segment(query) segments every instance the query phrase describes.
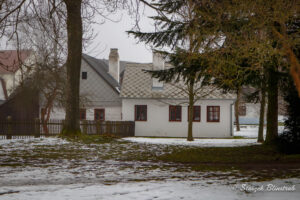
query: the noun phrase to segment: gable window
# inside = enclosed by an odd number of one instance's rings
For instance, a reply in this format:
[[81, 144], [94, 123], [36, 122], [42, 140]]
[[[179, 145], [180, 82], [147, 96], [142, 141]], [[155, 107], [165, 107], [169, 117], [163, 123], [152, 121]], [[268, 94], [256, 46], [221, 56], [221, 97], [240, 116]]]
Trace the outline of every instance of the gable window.
[[246, 105], [240, 105], [238, 111], [239, 116], [246, 116]]
[[169, 106], [169, 121], [173, 121], [180, 122], [181, 120], [181, 115], [182, 107], [180, 106]]
[[86, 118], [86, 109], [80, 109], [80, 120], [85, 120]]
[[105, 109], [95, 109], [94, 112], [94, 120], [103, 121], [105, 121]]
[[87, 72], [82, 72], [82, 79], [87, 79]]
[[[193, 121], [196, 122], [200, 122], [201, 118], [201, 107], [199, 106], [193, 106]], [[189, 119], [189, 106], [188, 108], [188, 121]]]
[[135, 105], [135, 121], [147, 121], [147, 105]]
[[220, 106], [207, 106], [207, 122], [220, 122]]

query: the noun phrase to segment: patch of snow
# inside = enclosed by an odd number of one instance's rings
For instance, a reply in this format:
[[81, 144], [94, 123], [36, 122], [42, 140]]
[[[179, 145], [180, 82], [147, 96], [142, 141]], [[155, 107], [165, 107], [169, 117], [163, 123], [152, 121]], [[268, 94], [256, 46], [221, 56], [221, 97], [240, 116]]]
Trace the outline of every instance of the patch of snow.
[[21, 147], [25, 145], [25, 146], [29, 144], [30, 145], [34, 146], [51, 145], [57, 145], [66, 144], [70, 143], [66, 140], [56, 137], [49, 137], [37, 138], [31, 137], [33, 138], [19, 139], [0, 139], [0, 145], [12, 145]]
[[[235, 127], [234, 130], [234, 136], [239, 136], [247, 138], [248, 139], [203, 139], [194, 139], [194, 141], [190, 142], [187, 141], [186, 138], [157, 138], [137, 137], [133, 137], [123, 138], [123, 140], [134, 142], [149, 144], [154, 144], [177, 145], [194, 146], [205, 147], [228, 147], [243, 146], [260, 144], [255, 141], [257, 141], [258, 133], [258, 126], [256, 125], [241, 125], [241, 130], [237, 132]], [[280, 135], [284, 130], [284, 126], [278, 126], [278, 131]], [[264, 138], [266, 133], [266, 128], [264, 128]]]
[[259, 144], [256, 139], [194, 139], [194, 141], [187, 141], [186, 138], [154, 138], [134, 137], [130, 137], [126, 138], [123, 138], [123, 140], [134, 142], [151, 144], [155, 144], [176, 145], [192, 146], [205, 147], [229, 147], [242, 146], [255, 145]]
[[[240, 131], [236, 131], [236, 126], [234, 129], [234, 136], [240, 136], [248, 138], [257, 138], [258, 136], [258, 126], [256, 125], [241, 125], [240, 128], [241, 129]], [[284, 126], [278, 126], [278, 133], [281, 134], [283, 132], [284, 128]], [[266, 135], [266, 127], [264, 127], [264, 138]]]

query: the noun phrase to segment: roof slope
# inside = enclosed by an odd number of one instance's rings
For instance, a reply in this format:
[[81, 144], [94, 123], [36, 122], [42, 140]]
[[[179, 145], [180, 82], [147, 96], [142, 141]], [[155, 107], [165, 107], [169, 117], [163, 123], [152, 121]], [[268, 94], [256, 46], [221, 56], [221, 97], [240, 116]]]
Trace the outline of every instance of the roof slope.
[[0, 73], [13, 73], [17, 71], [25, 60], [30, 56], [31, 52], [31, 50], [20, 50], [19, 53], [19, 55], [17, 50], [3, 50], [1, 51], [0, 52]]
[[118, 90], [117, 88], [121, 87], [120, 86], [118, 82], [108, 73], [108, 66], [103, 60], [97, 59], [93, 57], [89, 56], [85, 54], [83, 54], [82, 57], [98, 74], [99, 75], [110, 85], [113, 89]]
[[[158, 98], [165, 99], [188, 99], [188, 95], [184, 92], [183, 92], [181, 88], [184, 88], [184, 83], [179, 83], [175, 84], [165, 83], [162, 89], [152, 89], [152, 79], [150, 74], [144, 72], [143, 70], [151, 70], [154, 66], [151, 64], [127, 64], [125, 72], [121, 92], [121, 98], [151, 98], [160, 99]], [[230, 93], [224, 93], [219, 90], [213, 90], [209, 86], [203, 87], [202, 92], [209, 94], [201, 99], [236, 99], [235, 95]]]
[[[132, 62], [124, 61], [120, 61], [120, 83], [119, 83], [108, 73], [109, 67], [109, 61], [105, 59], [98, 59], [85, 54], [83, 54], [82, 57], [103, 79], [108, 83], [111, 87], [119, 92], [120, 87], [122, 83], [124, 73], [126, 65], [129, 64], [135, 64]], [[119, 89], [116, 89], [117, 88]]]

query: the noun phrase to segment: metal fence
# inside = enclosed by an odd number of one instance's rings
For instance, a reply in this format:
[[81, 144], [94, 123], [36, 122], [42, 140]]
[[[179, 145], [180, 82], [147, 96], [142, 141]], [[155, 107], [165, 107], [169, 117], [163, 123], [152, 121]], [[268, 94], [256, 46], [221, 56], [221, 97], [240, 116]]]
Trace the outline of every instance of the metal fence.
[[[33, 121], [24, 121], [26, 120], [18, 121], [13, 120], [9, 119], [0, 121], [0, 139], [24, 138], [33, 137], [45, 137], [58, 135], [62, 131], [63, 125], [63, 120], [54, 120], [52, 119], [47, 122], [42, 123], [40, 119], [37, 119]], [[110, 134], [122, 137], [134, 136], [135, 123], [131, 121], [96, 121], [84, 120], [80, 122], [80, 126], [82, 133], [90, 135], [103, 135]]]

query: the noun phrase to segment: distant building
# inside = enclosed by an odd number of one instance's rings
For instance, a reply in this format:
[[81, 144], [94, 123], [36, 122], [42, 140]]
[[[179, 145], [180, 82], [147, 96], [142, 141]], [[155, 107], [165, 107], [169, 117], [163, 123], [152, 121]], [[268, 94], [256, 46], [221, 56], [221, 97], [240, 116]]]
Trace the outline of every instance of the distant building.
[[[261, 105], [259, 101], [257, 102], [250, 102], [247, 97], [256, 91], [256, 89], [255, 88], [247, 87], [243, 87], [242, 90], [241, 98], [239, 108], [239, 120], [240, 124], [250, 124], [256, 125], [254, 124], [259, 124], [260, 111], [260, 107]], [[278, 119], [279, 121], [283, 121], [284, 117], [286, 114], [286, 104], [281, 94], [282, 93], [279, 93], [278, 100]], [[266, 97], [265, 116], [266, 118], [267, 110], [267, 99]], [[266, 124], [266, 119], [265, 122]]]
[[[21, 76], [29, 69], [26, 65], [30, 65], [32, 56], [33, 56], [32, 51], [28, 50], [19, 50], [21, 51], [13, 50], [1, 50], [0, 53], [0, 75], [1, 83], [2, 87], [5, 87], [5, 90], [7, 94], [8, 97], [18, 85], [22, 79], [26, 78]], [[1, 93], [1, 88], [0, 91]]]

